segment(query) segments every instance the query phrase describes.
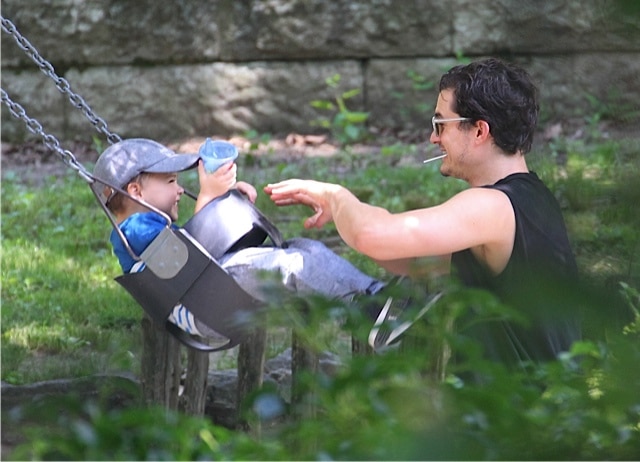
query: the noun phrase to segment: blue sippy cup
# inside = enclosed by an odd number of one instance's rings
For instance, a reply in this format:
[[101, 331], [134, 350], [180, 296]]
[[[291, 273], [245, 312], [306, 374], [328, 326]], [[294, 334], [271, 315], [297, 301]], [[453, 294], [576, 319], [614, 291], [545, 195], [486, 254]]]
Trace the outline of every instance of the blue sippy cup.
[[234, 145], [228, 142], [218, 140], [214, 141], [209, 138], [207, 138], [199, 150], [199, 156], [203, 159], [205, 171], [208, 173], [213, 173], [224, 164], [237, 158], [238, 156], [238, 150]]

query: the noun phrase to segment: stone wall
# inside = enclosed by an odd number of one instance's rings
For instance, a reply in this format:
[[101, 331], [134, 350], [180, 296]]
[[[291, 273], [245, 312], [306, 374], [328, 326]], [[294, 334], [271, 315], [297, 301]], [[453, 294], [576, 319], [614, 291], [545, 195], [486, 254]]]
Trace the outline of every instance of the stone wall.
[[[340, 90], [361, 89], [361, 94], [349, 101], [350, 109], [370, 112], [370, 126], [390, 128], [428, 128], [437, 95], [434, 89], [442, 72], [463, 59], [492, 55], [518, 62], [530, 71], [540, 86], [543, 121], [565, 120], [590, 110], [593, 101], [632, 112], [640, 107], [640, 15], [622, 14], [617, 3], [632, 5], [636, 0], [421, 0], [117, 0], [2, 0], [2, 16], [13, 21], [21, 32], [115, 132], [124, 137], [143, 136], [163, 141], [191, 136], [228, 136], [252, 129], [262, 133], [312, 132], [311, 121], [325, 114], [310, 106], [312, 99], [331, 100], [337, 92], [326, 85], [325, 78], [340, 74]], [[7, 33], [2, 33], [2, 87], [49, 131], [64, 140], [96, 134], [83, 116], [19, 48]], [[2, 106], [2, 139], [20, 142], [28, 133]]]

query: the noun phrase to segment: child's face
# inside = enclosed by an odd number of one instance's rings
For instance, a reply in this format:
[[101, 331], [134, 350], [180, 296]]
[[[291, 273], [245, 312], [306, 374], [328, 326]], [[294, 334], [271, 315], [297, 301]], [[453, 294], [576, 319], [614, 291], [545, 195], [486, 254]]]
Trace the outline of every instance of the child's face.
[[162, 211], [168, 214], [173, 221], [178, 220], [178, 204], [182, 195], [185, 190], [177, 183], [177, 173], [152, 173], [146, 175], [141, 182], [139, 195], [141, 199], [156, 207]]

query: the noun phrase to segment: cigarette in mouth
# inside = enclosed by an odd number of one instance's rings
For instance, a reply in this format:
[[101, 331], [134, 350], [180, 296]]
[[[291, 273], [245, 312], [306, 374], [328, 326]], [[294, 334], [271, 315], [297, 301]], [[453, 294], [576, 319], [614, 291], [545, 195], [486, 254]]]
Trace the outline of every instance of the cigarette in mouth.
[[446, 157], [446, 154], [442, 154], [444, 155], [437, 156], [423, 161], [423, 163], [427, 163], [432, 161]]

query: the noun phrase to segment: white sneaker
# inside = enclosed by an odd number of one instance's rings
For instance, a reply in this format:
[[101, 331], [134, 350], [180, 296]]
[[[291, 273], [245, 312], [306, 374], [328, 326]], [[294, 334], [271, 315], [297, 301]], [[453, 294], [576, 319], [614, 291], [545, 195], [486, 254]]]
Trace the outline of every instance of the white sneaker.
[[405, 298], [400, 299], [396, 299], [389, 297], [380, 311], [368, 338], [369, 345], [376, 351], [384, 350], [390, 346], [434, 305], [439, 300], [443, 293], [439, 292], [430, 296], [423, 308], [413, 317], [407, 317], [412, 313], [408, 309], [409, 299]]
[[215, 343], [226, 344], [229, 340], [227, 337], [219, 333], [197, 319], [193, 315], [184, 305], [180, 304], [175, 306], [168, 319], [184, 331], [190, 334], [209, 339]]

